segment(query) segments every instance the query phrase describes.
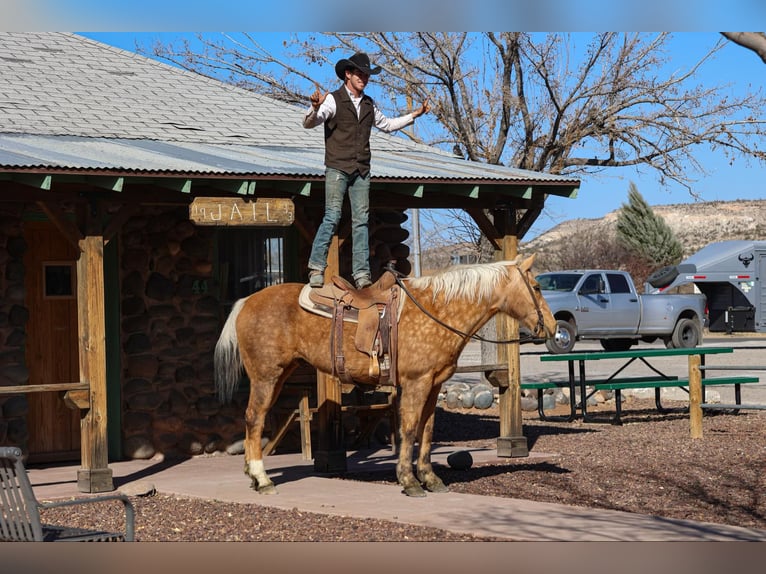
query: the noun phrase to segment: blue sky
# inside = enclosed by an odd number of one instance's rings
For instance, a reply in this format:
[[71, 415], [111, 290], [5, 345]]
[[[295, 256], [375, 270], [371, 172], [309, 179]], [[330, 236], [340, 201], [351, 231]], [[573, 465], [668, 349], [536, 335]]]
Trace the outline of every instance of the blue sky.
[[[402, 0], [386, 0], [384, 10], [370, 0], [325, 0], [319, 5], [302, 0], [283, 0], [279, 2], [212, 2], [200, 0], [133, 1], [129, 3], [113, 3], [91, 0], [5, 0], [3, 30], [58, 30], [77, 31], [102, 42], [132, 51], [137, 44], [147, 47], [157, 39], [165, 42], [192, 35], [188, 30], [248, 30], [257, 34], [264, 45], [279, 49], [279, 40], [288, 34], [277, 30], [364, 29], [373, 26], [366, 14], [374, 13], [375, 28], [412, 29], [472, 29], [495, 28], [498, 21], [508, 21], [510, 29], [573, 31], [604, 29], [656, 29], [677, 31], [673, 59], [681, 65], [702, 54], [717, 41], [719, 34], [709, 28], [766, 30], [766, 3], [759, 0], [730, 0], [726, 2], [680, 2], [652, 0], [625, 3], [615, 11], [616, 2], [553, 0], [537, 0], [534, 9], [522, 8], [530, 3], [504, 0], [474, 0], [472, 9], [461, 8], [466, 3], [453, 0], [424, 0], [414, 3]], [[578, 199], [548, 198], [546, 209], [528, 238], [566, 219], [600, 217], [618, 208], [626, 201], [629, 182], [634, 182], [650, 204], [657, 205], [695, 201], [688, 191], [677, 185], [661, 186], [650, 170], [609, 169], [600, 177], [583, 177]], [[700, 156], [709, 173], [694, 185], [694, 192], [704, 201], [766, 198], [764, 183], [766, 166], [741, 160], [731, 165], [719, 154], [701, 152]], [[698, 79], [702, 82], [731, 84], [732, 92], [765, 88], [766, 67], [757, 56], [737, 46], [728, 45]], [[349, 18], [326, 19], [334, 10]], [[662, 8], [660, 21], [654, 8]]]

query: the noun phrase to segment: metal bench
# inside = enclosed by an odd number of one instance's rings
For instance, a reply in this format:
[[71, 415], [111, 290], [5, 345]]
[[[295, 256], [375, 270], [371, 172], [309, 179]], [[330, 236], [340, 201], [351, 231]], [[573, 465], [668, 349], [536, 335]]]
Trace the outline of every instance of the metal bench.
[[[34, 493], [23, 462], [22, 451], [17, 447], [0, 447], [0, 540], [17, 542], [40, 541], [134, 541], [134, 509], [127, 496], [119, 494], [78, 499], [49, 502], [38, 502]], [[67, 527], [40, 523], [40, 509], [98, 503], [113, 500], [119, 501], [124, 505], [125, 519], [125, 532], [112, 532], [73, 527]]]

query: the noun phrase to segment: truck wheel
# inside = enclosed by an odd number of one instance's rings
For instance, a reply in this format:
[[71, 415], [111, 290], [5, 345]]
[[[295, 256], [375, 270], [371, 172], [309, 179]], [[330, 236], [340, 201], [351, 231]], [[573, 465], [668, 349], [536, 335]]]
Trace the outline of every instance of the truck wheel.
[[550, 353], [555, 354], [562, 354], [571, 352], [575, 344], [576, 338], [576, 328], [570, 323], [563, 320], [557, 320], [557, 332], [554, 337], [546, 340], [546, 346]]
[[671, 283], [678, 275], [678, 271], [676, 265], [669, 265], [656, 270], [647, 277], [647, 281], [652, 287], [659, 288], [663, 287]]
[[702, 334], [699, 326], [696, 320], [685, 318], [681, 318], [677, 323], [673, 332], [672, 337], [673, 348], [693, 348], [700, 344], [702, 340]]
[[621, 338], [619, 339], [601, 339], [600, 342], [604, 350], [609, 351], [626, 351], [630, 349], [634, 343], [633, 339]]

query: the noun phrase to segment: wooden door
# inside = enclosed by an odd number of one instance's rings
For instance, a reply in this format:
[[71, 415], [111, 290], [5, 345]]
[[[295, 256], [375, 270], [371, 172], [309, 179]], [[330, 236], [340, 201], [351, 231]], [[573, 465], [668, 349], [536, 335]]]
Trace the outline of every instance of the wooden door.
[[[29, 384], [70, 383], [79, 381], [77, 293], [76, 282], [76, 248], [68, 242], [51, 222], [25, 222], [26, 254], [24, 258], [26, 302], [29, 313], [27, 328], [26, 363], [29, 373]], [[41, 461], [64, 460], [80, 460], [80, 411], [67, 408], [60, 392], [34, 392], [27, 395], [29, 402], [28, 428], [30, 460]]]

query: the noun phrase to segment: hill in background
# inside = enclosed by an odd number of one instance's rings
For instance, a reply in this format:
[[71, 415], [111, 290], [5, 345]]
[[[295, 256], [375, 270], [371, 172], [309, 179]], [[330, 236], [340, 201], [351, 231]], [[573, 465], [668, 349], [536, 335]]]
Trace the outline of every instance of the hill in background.
[[[709, 243], [727, 240], [766, 240], [766, 200], [735, 200], [651, 206], [654, 212], [663, 218], [684, 246], [684, 259]], [[580, 253], [586, 262], [590, 252], [616, 242], [616, 223], [619, 210], [615, 210], [602, 218], [592, 219], [575, 219], [564, 222], [528, 242], [521, 242], [520, 251], [526, 254], [537, 253], [542, 267], [551, 268], [560, 262], [572, 260], [571, 252]], [[584, 262], [576, 267], [605, 267], [620, 268], [619, 261], [607, 266], [602, 260], [609, 255], [601, 254], [592, 266]]]

